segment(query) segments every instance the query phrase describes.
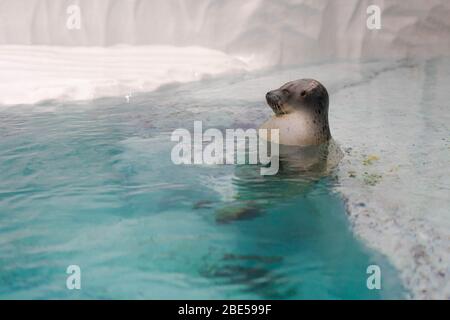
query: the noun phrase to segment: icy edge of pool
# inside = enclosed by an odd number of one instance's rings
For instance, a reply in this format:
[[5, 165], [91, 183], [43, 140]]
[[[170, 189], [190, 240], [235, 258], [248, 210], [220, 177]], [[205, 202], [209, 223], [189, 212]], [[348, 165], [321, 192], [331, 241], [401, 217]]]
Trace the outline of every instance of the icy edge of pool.
[[[357, 181], [349, 181], [345, 178], [340, 190], [346, 200], [347, 211], [352, 228], [356, 234], [370, 247], [386, 255], [399, 272], [401, 278], [410, 293], [408, 297], [414, 299], [450, 299], [448, 268], [450, 262], [448, 250], [448, 240], [443, 232], [438, 232], [434, 226], [421, 219], [417, 219], [405, 214], [405, 209], [399, 209], [407, 198], [395, 203], [393, 195], [387, 195], [383, 187], [386, 182], [374, 188], [373, 193], [357, 191], [361, 183]], [[348, 169], [354, 169], [351, 159], [349, 164], [343, 166], [340, 170], [340, 177], [346, 177]], [[394, 175], [385, 180], [395, 180]]]
[[450, 141], [448, 134], [449, 116], [447, 111], [449, 95], [446, 84], [450, 83], [449, 59], [436, 59], [424, 62], [402, 65], [381, 71], [376, 76], [348, 87], [344, 87], [333, 93], [331, 119], [334, 137], [342, 144], [346, 154], [338, 169], [339, 184], [337, 188], [346, 200], [349, 219], [355, 234], [371, 247], [388, 256], [399, 272], [403, 282], [410, 292], [409, 297], [415, 299], [450, 299], [450, 222], [449, 215], [450, 201], [447, 193], [450, 188], [447, 169], [450, 165]]
[[205, 77], [247, 71], [258, 66], [249, 67], [250, 61], [228, 55], [220, 51], [200, 47], [150, 46], [139, 46], [135, 47], [122, 45], [110, 47], [68, 47], [46, 46], [25, 46], [3, 45], [0, 50], [0, 105], [32, 104], [45, 100], [54, 99], [63, 101], [78, 100], [85, 100], [110, 96], [123, 96], [128, 99], [137, 92], [150, 91], [168, 83], [197, 81]]

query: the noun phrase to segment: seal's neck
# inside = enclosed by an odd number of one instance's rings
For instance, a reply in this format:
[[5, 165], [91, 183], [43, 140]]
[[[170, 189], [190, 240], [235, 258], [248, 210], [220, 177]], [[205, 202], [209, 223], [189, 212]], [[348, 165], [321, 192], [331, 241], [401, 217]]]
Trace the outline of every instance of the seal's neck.
[[300, 109], [285, 115], [276, 116], [276, 125], [280, 130], [280, 139], [282, 144], [297, 145], [301, 146], [318, 145], [328, 142], [331, 137], [328, 121], [328, 115], [317, 109], [307, 109], [309, 110]]
[[321, 143], [326, 142], [330, 140], [331, 136], [328, 119], [328, 108], [325, 109], [318, 107], [310, 109], [304, 116], [308, 118], [309, 116], [309, 121], [312, 121], [314, 128], [315, 133], [320, 144]]

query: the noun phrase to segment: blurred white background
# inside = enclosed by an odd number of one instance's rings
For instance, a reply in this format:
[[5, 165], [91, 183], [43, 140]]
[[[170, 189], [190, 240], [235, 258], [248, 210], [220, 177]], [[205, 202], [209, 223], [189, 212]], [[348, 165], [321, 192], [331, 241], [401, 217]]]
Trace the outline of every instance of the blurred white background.
[[[76, 46], [109, 46], [117, 44], [144, 45], [200, 46], [222, 51], [259, 65], [276, 64], [295, 64], [309, 62], [362, 58], [366, 59], [433, 56], [450, 53], [450, 1], [438, 0], [284, 0], [120, 0], [0, 0], [0, 44], [53, 45]], [[381, 30], [369, 30], [366, 25], [367, 7], [372, 4], [378, 5], [382, 10]], [[81, 8], [81, 27], [78, 31], [66, 29], [67, 7], [75, 4]]]

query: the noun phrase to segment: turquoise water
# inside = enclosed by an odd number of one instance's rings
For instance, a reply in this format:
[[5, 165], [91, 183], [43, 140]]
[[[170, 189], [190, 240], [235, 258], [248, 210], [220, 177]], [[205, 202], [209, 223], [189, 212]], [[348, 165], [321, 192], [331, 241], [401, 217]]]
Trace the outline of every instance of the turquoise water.
[[[344, 201], [333, 189], [336, 180], [332, 175], [316, 180], [285, 172], [273, 177], [262, 177], [249, 174], [254, 166], [175, 166], [170, 159], [171, 143], [170, 134], [176, 128], [193, 129], [193, 120], [203, 120], [204, 127], [233, 128], [252, 128], [270, 114], [260, 100], [236, 98], [217, 99], [221, 88], [231, 80], [226, 80], [163, 88], [156, 92], [133, 97], [128, 104], [123, 97], [97, 100], [93, 102], [60, 104], [48, 101], [34, 106], [18, 106], [0, 109], [0, 298], [52, 299], [105, 298], [245, 299], [273, 298], [278, 299], [371, 299], [403, 297], [403, 290], [396, 273], [385, 258], [365, 247], [351, 232], [346, 216]], [[382, 290], [368, 290], [366, 269], [369, 264], [377, 264], [383, 269]], [[81, 266], [82, 290], [66, 290], [66, 267], [73, 264]], [[234, 219], [223, 219], [224, 213], [243, 209], [247, 214]]]

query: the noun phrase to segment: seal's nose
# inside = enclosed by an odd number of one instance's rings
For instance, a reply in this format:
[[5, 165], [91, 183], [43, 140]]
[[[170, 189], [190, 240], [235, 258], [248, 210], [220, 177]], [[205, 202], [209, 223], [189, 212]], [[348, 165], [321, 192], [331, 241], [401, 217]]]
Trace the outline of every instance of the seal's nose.
[[270, 91], [266, 93], [266, 99], [268, 103], [272, 103], [273, 102], [275, 97], [273, 92], [271, 91]]

